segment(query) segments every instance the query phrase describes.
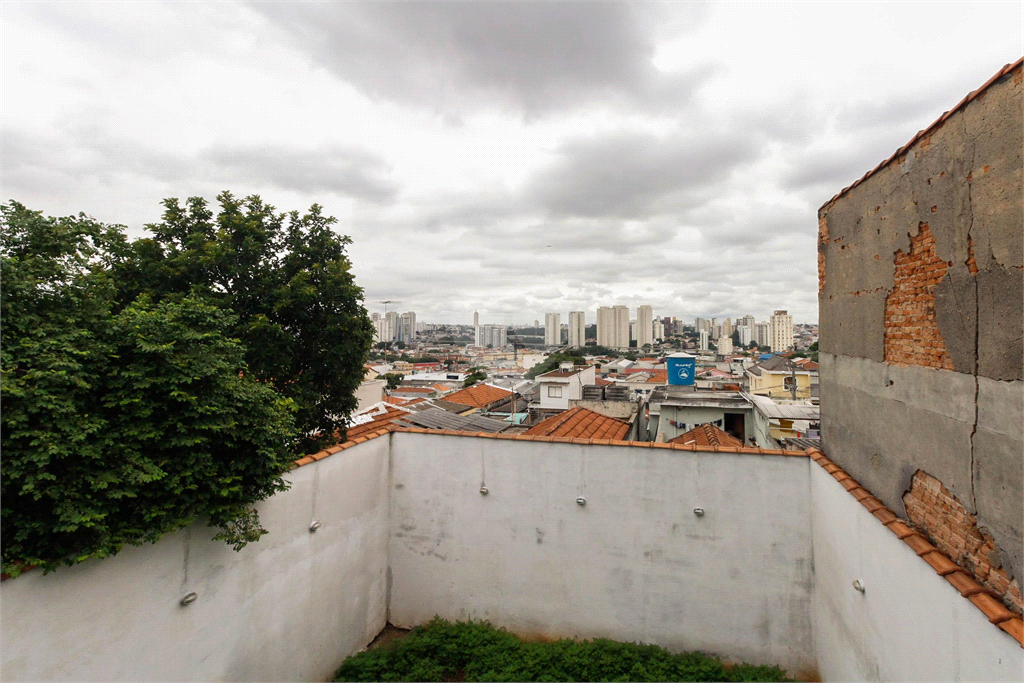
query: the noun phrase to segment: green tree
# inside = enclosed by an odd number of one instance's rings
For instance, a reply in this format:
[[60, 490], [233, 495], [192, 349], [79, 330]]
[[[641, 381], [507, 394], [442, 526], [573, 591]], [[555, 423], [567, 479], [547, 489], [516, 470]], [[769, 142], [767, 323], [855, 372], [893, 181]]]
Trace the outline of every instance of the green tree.
[[245, 348], [228, 333], [238, 324], [233, 315], [194, 293], [155, 304], [147, 295], [123, 305], [112, 269], [130, 258], [131, 252], [120, 230], [82, 217], [48, 218], [15, 202], [0, 206], [0, 258], [3, 286], [0, 296], [0, 386], [4, 475], [0, 484], [3, 571], [18, 574], [22, 563], [50, 568], [114, 554], [126, 545], [150, 541], [203, 517], [222, 530], [217, 536], [238, 548], [264, 534], [252, 504], [286, 487], [281, 475], [294, 459], [287, 446], [296, 434], [291, 401], [257, 380], [245, 363]]
[[394, 373], [387, 373], [382, 376], [387, 381], [386, 390], [391, 391], [398, 387], [401, 384], [404, 374]]
[[740, 337], [738, 330], [733, 330], [731, 336], [731, 340], [733, 344], [734, 348], [742, 348]]
[[307, 213], [279, 213], [255, 195], [240, 199], [225, 191], [218, 196], [219, 210], [215, 216], [203, 198], [191, 197], [183, 204], [176, 199], [165, 199], [163, 221], [148, 226], [155, 236], [134, 241], [128, 258], [118, 263], [114, 274], [123, 283], [122, 304], [145, 292], [156, 302], [179, 299], [193, 292], [220, 309], [234, 313], [230, 336], [240, 339], [250, 373], [296, 404], [296, 422], [301, 434], [317, 435], [304, 441], [303, 450], [313, 451], [332, 441], [358, 403], [354, 394], [364, 375], [363, 368], [375, 330], [362, 304], [362, 290], [355, 285], [345, 248], [351, 241], [331, 230], [336, 221], [314, 204]]
[[470, 369], [470, 374], [464, 379], [464, 387], [468, 387], [479, 382], [487, 379], [486, 369], [480, 366], [477, 366]]

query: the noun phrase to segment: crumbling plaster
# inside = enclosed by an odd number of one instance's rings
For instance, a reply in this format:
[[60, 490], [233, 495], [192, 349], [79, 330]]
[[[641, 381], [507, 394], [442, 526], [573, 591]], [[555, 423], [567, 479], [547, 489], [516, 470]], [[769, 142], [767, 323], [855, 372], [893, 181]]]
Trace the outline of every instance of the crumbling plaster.
[[[1024, 470], [1024, 411], [1020, 410], [1024, 391], [1024, 207], [1022, 71], [1020, 64], [859, 184], [835, 197], [819, 211], [819, 250], [823, 280], [819, 297], [821, 368], [822, 439], [826, 452], [895, 511], [905, 514], [901, 498], [918, 468], [940, 479], [978, 518], [1007, 554], [1015, 576], [1021, 577]], [[935, 252], [948, 266], [940, 283], [915, 293], [925, 301], [934, 296], [934, 318], [954, 371], [885, 363], [885, 305], [894, 284], [895, 252], [906, 251], [924, 223], [935, 238]], [[900, 392], [901, 385], [913, 388], [912, 395]]]

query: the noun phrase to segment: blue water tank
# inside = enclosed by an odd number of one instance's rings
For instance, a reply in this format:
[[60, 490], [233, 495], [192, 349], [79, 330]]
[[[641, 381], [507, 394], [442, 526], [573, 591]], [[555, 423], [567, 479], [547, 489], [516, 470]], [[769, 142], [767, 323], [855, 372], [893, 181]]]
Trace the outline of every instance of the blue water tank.
[[760, 354], [760, 360], [762, 361], [767, 360], [772, 357], [773, 354], [767, 353], [764, 353]]
[[666, 359], [668, 382], [671, 385], [693, 386], [695, 378], [695, 357], [685, 353], [677, 353], [669, 355]]

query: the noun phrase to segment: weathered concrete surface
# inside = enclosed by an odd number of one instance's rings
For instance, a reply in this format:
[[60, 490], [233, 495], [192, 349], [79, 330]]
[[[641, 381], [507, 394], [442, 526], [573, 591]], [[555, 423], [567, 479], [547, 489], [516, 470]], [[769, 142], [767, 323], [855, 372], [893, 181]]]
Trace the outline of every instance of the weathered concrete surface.
[[[815, 585], [812, 608], [817, 660], [822, 680], [867, 681], [1020, 680], [1024, 659], [1024, 651], [1014, 639], [989, 623], [984, 615], [874, 517], [820, 467], [812, 466], [810, 474], [812, 503]], [[866, 590], [862, 594], [852, 587], [855, 580], [861, 580]]]
[[936, 313], [936, 321], [957, 373], [975, 374], [977, 366], [977, 277], [965, 269], [951, 269], [935, 289]]
[[[113, 557], [45, 574], [35, 570], [1, 584], [2, 680], [217, 680], [240, 681], [327, 680], [345, 657], [366, 645], [385, 625], [388, 492], [388, 439], [378, 439], [287, 475], [293, 487], [258, 506], [262, 522], [270, 533], [237, 553], [223, 542], [209, 540], [217, 532], [200, 523], [151, 545], [127, 549]], [[199, 595], [194, 603], [182, 607], [178, 601], [192, 591]], [[313, 518], [323, 524], [315, 534], [307, 530]]]
[[[883, 360], [877, 351], [882, 315], [872, 316], [864, 295], [885, 296], [893, 285], [893, 255], [897, 250], [908, 251], [908, 236], [917, 234], [920, 224], [927, 224], [935, 237], [937, 257], [949, 263], [949, 282], [936, 295], [936, 314], [948, 346], [953, 335], [961, 331], [972, 337], [974, 321], [955, 322], [976, 308], [966, 301], [966, 278], [971, 276], [970, 258], [977, 264], [983, 340], [991, 332], [990, 342], [984, 341], [1000, 359], [987, 361], [979, 370], [980, 375], [997, 379], [1021, 379], [1021, 285], [1024, 262], [1024, 208], [1022, 202], [1024, 120], [1019, 68], [1015, 75], [1005, 77], [890, 164], [835, 201], [823, 206], [818, 215], [828, 226], [828, 241], [818, 245], [825, 261], [825, 284], [820, 296], [821, 349], [829, 353]], [[957, 370], [967, 372], [969, 354], [958, 348]], [[999, 331], [986, 327], [987, 312], [1001, 321]]]
[[[392, 503], [391, 565], [394, 577], [390, 614], [395, 625], [414, 625], [437, 615], [451, 619], [482, 618], [519, 633], [552, 636], [604, 637], [659, 644], [675, 651], [699, 649], [750, 662], [779, 664], [795, 675], [814, 666], [809, 614], [812, 579], [807, 458], [682, 452], [656, 449], [523, 442], [395, 433]], [[478, 492], [483, 480], [490, 492], [485, 497]], [[692, 513], [695, 506], [706, 510], [701, 518]], [[582, 494], [586, 506], [575, 503]]]
[[[1024, 298], [1024, 280], [1021, 269], [993, 265], [978, 273], [979, 318], [978, 347], [978, 375], [996, 380], [1024, 380], [1024, 357], [1022, 341], [1024, 334], [1024, 319], [1022, 315], [1022, 302]], [[1024, 226], [1018, 225], [1018, 230], [1024, 233]]]
[[880, 362], [884, 360], [884, 327], [875, 323], [884, 317], [885, 303], [889, 289], [878, 289], [878, 291], [869, 291], [858, 296], [849, 296], [842, 298], [843, 306], [832, 306], [830, 301], [827, 305], [823, 302], [819, 304], [819, 347], [821, 352], [865, 358]]
[[978, 428], [974, 438], [974, 491], [979, 525], [987, 528], [1006, 555], [1009, 567], [1004, 566], [1012, 578], [1024, 579], [1024, 560], [1021, 549], [1024, 545], [1024, 501], [1017, 486], [1024, 477], [1024, 381], [1001, 382], [979, 377], [978, 410]]
[[[820, 375], [823, 449], [898, 514], [905, 514], [901, 498], [918, 468], [939, 479], [985, 525], [1007, 555], [1015, 576], [1022, 577], [1024, 478], [1024, 416], [1018, 408], [1024, 391], [1024, 120], [1022, 91], [1024, 76], [1019, 65], [858, 185], [819, 210], [819, 244], [824, 280], [819, 299], [821, 364]], [[894, 288], [895, 252], [908, 253], [911, 236], [922, 235], [925, 224], [934, 238], [934, 252], [919, 269], [909, 268], [911, 294], [886, 319], [885, 298]], [[897, 326], [915, 316], [935, 325], [921, 324], [920, 353], [905, 354], [893, 341], [893, 354], [886, 355], [886, 324]], [[929, 264], [946, 271], [938, 285], [925, 282]], [[892, 330], [889, 338], [906, 346], [906, 328]]]
[[863, 359], [821, 353], [819, 359], [822, 429], [822, 438], [827, 454], [898, 514], [905, 516], [902, 498], [916, 469], [923, 469], [940, 480], [970, 508], [971, 504], [971, 436], [975, 414], [974, 377], [925, 368], [892, 366]]

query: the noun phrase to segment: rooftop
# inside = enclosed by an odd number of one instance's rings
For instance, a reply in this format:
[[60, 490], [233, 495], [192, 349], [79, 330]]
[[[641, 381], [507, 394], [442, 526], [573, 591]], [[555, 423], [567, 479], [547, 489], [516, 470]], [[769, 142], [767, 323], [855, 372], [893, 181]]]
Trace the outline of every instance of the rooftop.
[[477, 384], [445, 396], [446, 402], [461, 404], [478, 408], [485, 408], [489, 405], [512, 396], [514, 392], [487, 384]]
[[669, 443], [692, 444], [699, 446], [727, 446], [744, 447], [743, 442], [724, 431], [711, 424], [702, 424], [670, 440]]
[[542, 421], [526, 431], [524, 435], [571, 437], [620, 440], [626, 436], [630, 429], [630, 423], [610, 417], [582, 407], [577, 406]]

